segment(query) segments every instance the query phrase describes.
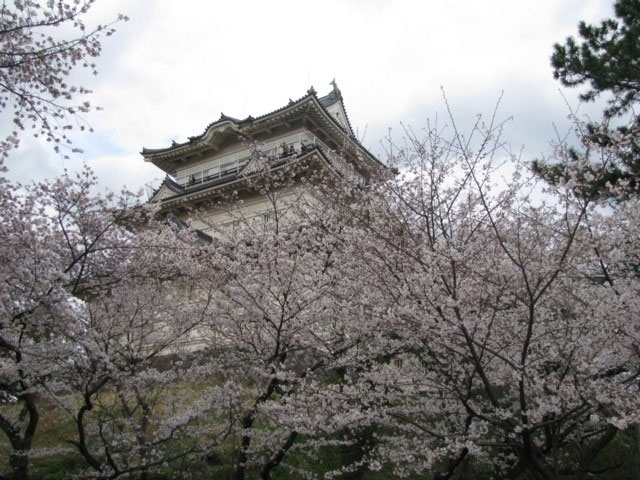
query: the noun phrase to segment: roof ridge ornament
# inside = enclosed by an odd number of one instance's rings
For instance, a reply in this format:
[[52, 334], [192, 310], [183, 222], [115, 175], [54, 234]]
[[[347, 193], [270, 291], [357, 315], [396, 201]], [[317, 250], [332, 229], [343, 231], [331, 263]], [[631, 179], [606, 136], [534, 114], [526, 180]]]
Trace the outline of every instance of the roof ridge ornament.
[[312, 86], [307, 90], [307, 94], [310, 95], [316, 95], [317, 93], [314, 87]]
[[238, 119], [235, 118], [227, 115], [222, 112], [221, 113], [219, 120], [216, 122], [214, 123], [225, 121], [229, 121], [234, 123], [238, 122]]
[[340, 100], [342, 100], [342, 97], [341, 92], [336, 82], [335, 77], [334, 77], [332, 81], [329, 84], [333, 86], [333, 92], [337, 95]]

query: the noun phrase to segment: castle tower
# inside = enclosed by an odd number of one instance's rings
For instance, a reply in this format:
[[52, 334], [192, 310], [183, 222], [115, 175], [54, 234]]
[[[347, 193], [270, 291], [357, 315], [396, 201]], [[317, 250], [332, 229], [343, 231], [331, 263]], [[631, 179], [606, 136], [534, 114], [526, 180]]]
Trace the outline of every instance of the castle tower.
[[[358, 184], [365, 184], [370, 178], [371, 172], [385, 167], [362, 146], [355, 137], [346, 112], [341, 93], [336, 83], [332, 81], [332, 91], [320, 98], [312, 86], [301, 98], [269, 113], [256, 117], [249, 116], [241, 120], [222, 114], [218, 120], [208, 125], [202, 134], [190, 137], [185, 143], [176, 143], [164, 148], [143, 148], [142, 155], [147, 162], [151, 162], [167, 174], [162, 184], [153, 193], [149, 201], [159, 203], [162, 210], [183, 221], [192, 208], [209, 204], [227, 191], [243, 191], [248, 200], [245, 204], [249, 215], [260, 216], [265, 208], [257, 194], [250, 195], [251, 181], [264, 172], [252, 159], [252, 146], [256, 146], [263, 153], [273, 160], [270, 169], [277, 169], [291, 162], [321, 165], [334, 174], [345, 177]], [[219, 225], [231, 220], [213, 209], [210, 216]], [[210, 228], [210, 224], [197, 226], [206, 233]]]

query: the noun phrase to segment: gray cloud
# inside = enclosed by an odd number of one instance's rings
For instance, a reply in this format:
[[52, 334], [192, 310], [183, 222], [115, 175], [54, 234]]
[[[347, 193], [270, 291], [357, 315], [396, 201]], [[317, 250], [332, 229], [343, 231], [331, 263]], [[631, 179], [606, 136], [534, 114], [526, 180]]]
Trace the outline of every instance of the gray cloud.
[[[95, 91], [91, 101], [105, 109], [87, 116], [98, 138], [76, 137], [86, 153], [68, 164], [78, 166], [85, 162], [97, 167], [105, 185], [113, 186], [125, 181], [135, 189], [162, 172], [152, 170], [137, 153], [143, 147], [160, 147], [198, 133], [221, 113], [240, 117], [265, 113], [303, 95], [311, 83], [321, 93], [329, 90], [328, 82], [335, 76], [343, 92], [352, 124], [361, 131], [367, 128], [366, 144], [375, 152], [388, 127], [403, 123], [420, 127], [427, 116], [443, 109], [440, 86], [444, 86], [457, 118], [464, 125], [477, 113], [489, 113], [501, 91], [505, 91], [501, 113], [515, 118], [508, 130], [513, 147], [524, 145], [537, 155], [553, 135], [552, 123], [564, 121], [567, 113], [549, 65], [552, 44], [575, 32], [578, 20], [595, 21], [612, 13], [609, 0], [516, 2], [510, 0], [430, 2], [417, 1], [356, 1], [297, 2], [292, 0], [231, 2], [148, 0], [133, 3], [120, 0], [97, 2], [91, 18], [104, 22], [120, 12], [130, 15], [131, 21], [118, 27], [118, 32], [104, 42], [104, 51], [98, 62], [101, 74], [97, 78], [76, 77]], [[59, 171], [44, 151], [31, 150], [23, 170], [39, 170], [38, 175], [47, 176]]]

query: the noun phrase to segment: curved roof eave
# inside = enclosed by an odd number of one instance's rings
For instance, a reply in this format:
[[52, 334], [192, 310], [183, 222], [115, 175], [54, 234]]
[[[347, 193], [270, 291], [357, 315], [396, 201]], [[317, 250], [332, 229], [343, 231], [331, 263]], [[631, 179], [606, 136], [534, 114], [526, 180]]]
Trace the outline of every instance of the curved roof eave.
[[180, 143], [175, 143], [168, 147], [152, 149], [148, 148], [143, 148], [141, 154], [146, 158], [150, 158], [160, 154], [171, 153], [177, 153], [184, 147], [198, 143], [201, 140], [211, 131], [218, 128], [226, 123], [230, 126], [239, 127], [243, 127], [268, 118], [269, 117], [300, 105], [307, 99], [315, 95], [315, 92], [310, 89], [306, 95], [295, 101], [291, 101], [285, 106], [255, 118], [251, 116], [249, 116], [242, 120], [239, 120], [222, 114], [219, 120], [210, 123], [200, 135], [189, 137], [188, 141]]
[[[181, 203], [187, 203], [194, 200], [204, 199], [213, 195], [218, 191], [224, 188], [228, 188], [261, 175], [260, 171], [244, 176], [241, 171], [234, 176], [229, 177], [228, 181], [220, 183], [215, 183], [200, 185], [190, 190], [184, 190], [179, 194], [159, 200], [159, 204], [163, 207], [168, 206], [174, 206]], [[330, 171], [337, 175], [341, 175], [331, 164], [322, 150], [318, 146], [308, 152], [293, 159], [296, 162], [310, 158], [315, 155], [320, 158]], [[284, 161], [283, 163], [273, 168], [273, 170], [279, 170], [292, 162]]]
[[210, 123], [200, 135], [190, 137], [187, 142], [175, 143], [168, 147], [155, 149], [143, 148], [141, 153], [147, 162], [163, 158], [168, 160], [172, 157], [188, 153], [202, 147], [213, 136], [214, 132], [230, 127], [239, 131], [250, 126], [256, 127], [260, 123], [268, 120], [275, 116], [295, 109], [311, 99], [313, 103], [339, 132], [347, 137], [356, 147], [360, 149], [372, 160], [378, 165], [387, 168], [384, 164], [372, 154], [343, 126], [328, 112], [322, 101], [334, 95], [335, 100], [330, 103], [325, 102], [329, 106], [335, 103], [340, 102], [351, 131], [353, 130], [341, 95], [335, 95], [333, 91], [328, 95], [319, 98], [312, 86], [304, 96], [295, 101], [290, 100], [287, 105], [257, 117], [249, 116], [242, 120], [235, 119], [222, 114], [219, 120]]
[[237, 128], [238, 124], [236, 121], [227, 118], [223, 120], [210, 123], [205, 129], [203, 133], [199, 135], [190, 137], [186, 142], [179, 143], [175, 142], [168, 147], [158, 148], [145, 148], [144, 146], [140, 153], [144, 156], [147, 161], [154, 157], [170, 153], [185, 153], [190, 150], [188, 147], [196, 147], [201, 145], [203, 139], [207, 140], [216, 131], [222, 131], [226, 128]]

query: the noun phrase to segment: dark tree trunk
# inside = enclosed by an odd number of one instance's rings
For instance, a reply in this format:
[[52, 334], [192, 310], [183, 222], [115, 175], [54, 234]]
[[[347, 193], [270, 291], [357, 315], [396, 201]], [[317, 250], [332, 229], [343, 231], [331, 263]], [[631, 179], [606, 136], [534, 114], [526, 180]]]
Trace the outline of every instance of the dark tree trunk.
[[288, 437], [284, 444], [264, 466], [261, 472], [261, 476], [262, 480], [270, 480], [272, 470], [278, 466], [281, 462], [285, 456], [287, 452], [293, 444], [297, 436], [297, 431], [292, 431], [288, 436]]
[[[259, 405], [270, 398], [278, 386], [278, 382], [277, 378], [273, 378], [270, 382], [266, 390], [261, 396], [257, 398], [252, 408], [242, 419], [242, 427], [245, 432], [252, 428], [256, 416], [258, 412]], [[240, 451], [236, 465], [236, 471], [235, 480], [244, 480], [246, 473], [246, 466], [248, 459], [248, 452], [251, 442], [251, 436], [246, 434], [242, 436]], [[284, 353], [279, 356], [280, 363], [284, 362], [286, 355]]]
[[10, 454], [9, 461], [12, 471], [11, 480], [28, 480], [28, 465], [29, 461], [28, 452], [24, 451], [17, 451], [15, 450]]
[[18, 397], [24, 404], [23, 410], [20, 415], [20, 421], [27, 417], [26, 427], [23, 434], [19, 429], [14, 428], [4, 417], [0, 418], [0, 426], [7, 436], [11, 444], [12, 451], [9, 456], [9, 464], [12, 469], [11, 480], [28, 480], [29, 455], [32, 443], [39, 421], [39, 413], [36, 404], [36, 397], [32, 394], [28, 394]]
[[[341, 459], [344, 466], [362, 461], [373, 446], [375, 442], [373, 435], [373, 427], [366, 427], [355, 431], [349, 430], [346, 433], [347, 437], [353, 439], [354, 443], [350, 446], [341, 448]], [[358, 480], [363, 478], [368, 469], [367, 464], [362, 464], [354, 470], [344, 474], [339, 477], [341, 480], [345, 480], [349, 479]]]
[[[244, 480], [246, 472], [246, 464], [248, 460], [248, 451], [251, 441], [251, 436], [245, 435], [242, 437], [239, 455], [237, 460], [235, 480]], [[255, 417], [255, 411], [251, 410], [242, 420], [242, 426], [246, 431], [252, 427]]]

